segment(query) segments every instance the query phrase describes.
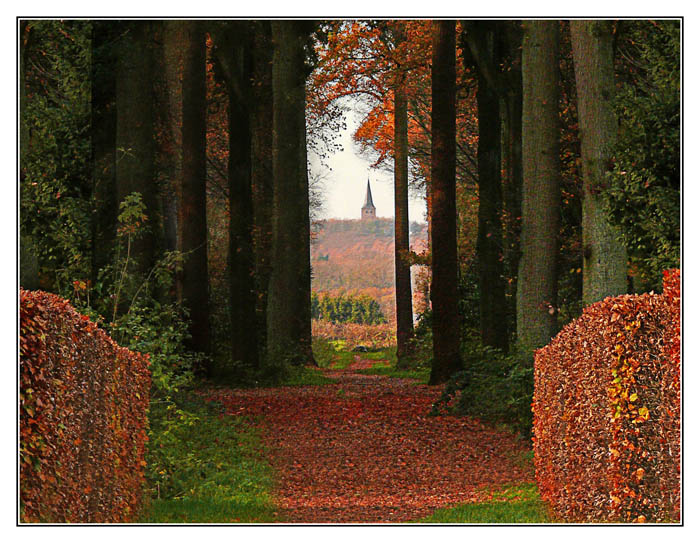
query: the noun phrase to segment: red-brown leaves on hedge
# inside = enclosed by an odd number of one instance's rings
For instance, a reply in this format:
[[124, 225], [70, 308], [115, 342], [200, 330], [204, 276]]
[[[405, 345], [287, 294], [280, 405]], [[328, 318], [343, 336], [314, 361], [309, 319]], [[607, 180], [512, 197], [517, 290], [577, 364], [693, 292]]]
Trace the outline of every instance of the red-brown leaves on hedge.
[[21, 518], [22, 522], [123, 522], [131, 519], [140, 502], [143, 473], [150, 377], [147, 357], [120, 347], [87, 318], [77, 313], [67, 301], [53, 294], [20, 290], [20, 484]]
[[679, 520], [680, 480], [680, 275], [677, 270], [666, 274], [664, 295], [629, 295], [608, 298], [585, 309], [582, 316], [565, 327], [547, 346], [535, 354], [535, 391], [533, 401], [536, 475], [541, 494], [558, 516], [567, 521], [663, 522]]
[[665, 431], [666, 435], [662, 436], [666, 443], [668, 448], [664, 448], [665, 457], [663, 463], [666, 469], [664, 479], [660, 482], [661, 500], [669, 505], [675, 519], [680, 518], [680, 422], [681, 388], [680, 384], [681, 368], [681, 352], [680, 343], [681, 337], [680, 318], [681, 312], [680, 269], [664, 271], [664, 286], [663, 294], [668, 306], [671, 318], [665, 327], [663, 341], [666, 364], [661, 383], [661, 404], [666, 407], [660, 413], [661, 426]]
[[231, 415], [255, 417], [264, 429], [265, 444], [278, 477], [276, 491], [282, 521], [309, 523], [334, 522], [405, 522], [426, 516], [437, 508], [483, 499], [484, 488], [510, 483], [533, 482], [532, 472], [523, 460], [529, 445], [506, 433], [494, 430], [472, 419], [448, 416], [428, 417], [428, 413], [440, 394], [440, 389], [400, 379], [356, 374], [349, 369], [327, 373], [339, 382], [321, 387], [284, 388], [245, 390], [211, 390], [205, 395], [222, 403]]

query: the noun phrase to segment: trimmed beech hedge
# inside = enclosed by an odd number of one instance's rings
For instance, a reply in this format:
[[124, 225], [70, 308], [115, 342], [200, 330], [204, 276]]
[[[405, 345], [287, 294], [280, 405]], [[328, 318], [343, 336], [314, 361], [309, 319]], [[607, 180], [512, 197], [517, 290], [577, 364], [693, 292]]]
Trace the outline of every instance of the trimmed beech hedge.
[[680, 518], [680, 274], [678, 269], [664, 273], [664, 293], [610, 297], [585, 309], [581, 317], [567, 325], [550, 343], [535, 353], [534, 428], [534, 458], [538, 485], [542, 496], [556, 517], [567, 522], [678, 522]]
[[45, 292], [20, 290], [20, 521], [25, 522], [127, 522], [133, 519], [139, 508], [144, 477], [147, 413], [150, 385], [147, 356], [122, 348], [85, 316], [80, 315], [65, 299]]

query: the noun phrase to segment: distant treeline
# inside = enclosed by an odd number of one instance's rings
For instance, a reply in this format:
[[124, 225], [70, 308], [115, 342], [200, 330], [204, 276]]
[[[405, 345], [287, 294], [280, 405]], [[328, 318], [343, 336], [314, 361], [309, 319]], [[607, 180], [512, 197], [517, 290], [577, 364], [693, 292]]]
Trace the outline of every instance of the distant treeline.
[[387, 321], [378, 302], [369, 296], [362, 294], [358, 295], [318, 296], [317, 292], [312, 292], [311, 307], [313, 319], [321, 320], [336, 323], [379, 324], [386, 323]]
[[[374, 220], [329, 219], [320, 221], [316, 224], [317, 231], [326, 234], [345, 232], [351, 232], [360, 235], [372, 235], [378, 237], [392, 237], [394, 233], [394, 220], [391, 218], [379, 218]], [[427, 226], [423, 223], [413, 221], [410, 224], [410, 234], [417, 237]]]

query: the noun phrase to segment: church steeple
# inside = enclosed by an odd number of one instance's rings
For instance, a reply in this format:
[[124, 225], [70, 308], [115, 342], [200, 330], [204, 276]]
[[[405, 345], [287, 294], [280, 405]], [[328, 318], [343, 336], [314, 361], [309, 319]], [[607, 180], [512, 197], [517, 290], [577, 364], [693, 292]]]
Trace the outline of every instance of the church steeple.
[[366, 195], [365, 202], [361, 210], [361, 216], [362, 220], [371, 219], [371, 220], [376, 219], [376, 208], [373, 203], [369, 179], [368, 177]]

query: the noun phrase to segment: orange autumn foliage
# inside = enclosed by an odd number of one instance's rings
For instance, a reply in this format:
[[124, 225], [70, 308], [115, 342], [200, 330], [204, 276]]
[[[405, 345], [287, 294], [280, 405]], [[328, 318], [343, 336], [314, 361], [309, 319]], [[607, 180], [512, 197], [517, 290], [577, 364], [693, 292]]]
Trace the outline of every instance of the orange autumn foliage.
[[[327, 41], [317, 46], [319, 64], [310, 81], [307, 111], [314, 115], [341, 98], [352, 96], [363, 104], [364, 118], [352, 138], [375, 159], [375, 166], [380, 166], [393, 159], [394, 137], [393, 86], [400, 72], [405, 72], [405, 86], [408, 104], [408, 134], [409, 154], [414, 180], [428, 180], [430, 171], [430, 142], [431, 86], [430, 79], [431, 39], [430, 20], [409, 20], [405, 21], [345, 21], [333, 23], [327, 34]], [[470, 72], [458, 61], [457, 176], [460, 182], [472, 185], [477, 135], [475, 87], [470, 81]], [[397, 44], [392, 31], [397, 24], [404, 27], [406, 40]], [[458, 43], [456, 56], [462, 58], [461, 47]]]
[[540, 493], [556, 516], [568, 522], [679, 522], [680, 516], [680, 270], [665, 272], [663, 294], [627, 295], [607, 298], [585, 309], [582, 316], [568, 325], [545, 347], [537, 351], [535, 357], [535, 389], [533, 401], [535, 466]]

